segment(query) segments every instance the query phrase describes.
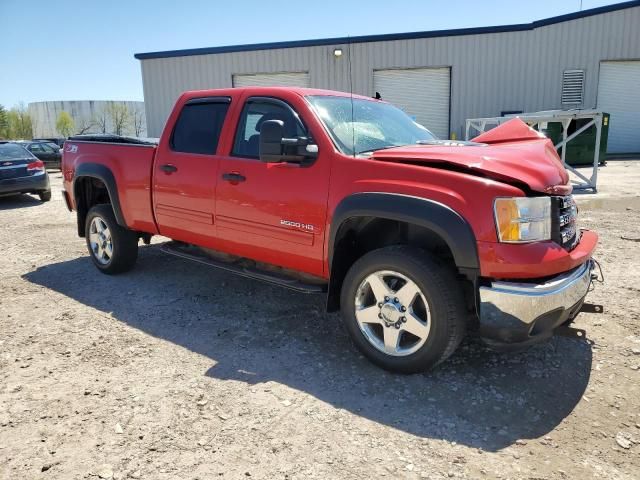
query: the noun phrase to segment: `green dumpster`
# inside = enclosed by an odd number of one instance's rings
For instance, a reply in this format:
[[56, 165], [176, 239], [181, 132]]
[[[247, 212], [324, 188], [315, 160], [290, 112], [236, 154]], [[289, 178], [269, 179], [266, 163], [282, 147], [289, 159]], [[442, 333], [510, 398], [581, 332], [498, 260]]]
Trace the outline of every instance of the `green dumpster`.
[[[593, 125], [573, 139], [568, 142], [566, 146], [567, 150], [565, 160], [568, 165], [575, 166], [586, 166], [593, 165], [597, 131], [596, 126]], [[600, 149], [599, 163], [602, 165], [606, 163], [606, 155], [610, 115], [607, 113], [603, 113], [603, 122], [601, 130]], [[548, 122], [545, 128], [541, 128], [540, 131], [550, 138], [555, 145], [562, 141], [562, 122]], [[573, 119], [570, 124], [567, 131], [567, 136], [569, 136], [582, 127], [591, 121], [591, 119]], [[562, 157], [562, 148], [560, 148], [557, 153]]]

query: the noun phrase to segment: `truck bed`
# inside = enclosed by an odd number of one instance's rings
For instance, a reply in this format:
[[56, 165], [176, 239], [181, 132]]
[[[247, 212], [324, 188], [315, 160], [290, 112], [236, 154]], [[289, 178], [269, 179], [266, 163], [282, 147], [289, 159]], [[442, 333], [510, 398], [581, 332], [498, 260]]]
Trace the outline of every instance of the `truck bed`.
[[[66, 192], [73, 191], [75, 177], [86, 175], [104, 183], [109, 191], [112, 203], [117, 203], [114, 199], [117, 195], [121, 219], [127, 227], [133, 230], [154, 234], [158, 233], [152, 210], [151, 183], [153, 164], [158, 140], [111, 135], [77, 135], [69, 138], [64, 144], [62, 166]], [[76, 208], [73, 198], [69, 198], [71, 208]]]

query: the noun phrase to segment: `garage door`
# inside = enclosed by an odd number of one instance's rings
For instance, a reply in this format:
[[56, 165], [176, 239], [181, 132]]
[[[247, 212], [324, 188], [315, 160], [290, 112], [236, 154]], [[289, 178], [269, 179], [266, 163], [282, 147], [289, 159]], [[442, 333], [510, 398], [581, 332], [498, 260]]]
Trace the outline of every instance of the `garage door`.
[[379, 92], [383, 100], [393, 103], [431, 131], [438, 137], [444, 139], [449, 138], [450, 68], [419, 68], [417, 69], [403, 69], [381, 70], [374, 71], [374, 91]]
[[640, 153], [640, 61], [625, 61], [623, 62], [601, 62], [600, 67], [597, 108], [611, 114], [610, 121], [607, 152], [612, 153]]
[[233, 75], [233, 86], [236, 87], [259, 86], [280, 86], [303, 87], [309, 87], [309, 74], [302, 72], [296, 72], [294, 73], [280, 73], [258, 74], [241, 74]]

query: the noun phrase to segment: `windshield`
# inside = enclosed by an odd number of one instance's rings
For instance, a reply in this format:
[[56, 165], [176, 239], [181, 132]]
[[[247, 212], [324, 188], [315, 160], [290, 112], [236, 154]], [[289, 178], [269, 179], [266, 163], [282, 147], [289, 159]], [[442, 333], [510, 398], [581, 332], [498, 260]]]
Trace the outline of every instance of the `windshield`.
[[31, 159], [32, 155], [24, 148], [20, 145], [7, 143], [8, 144], [0, 144], [0, 161], [4, 160], [6, 161], [10, 160]]
[[357, 155], [395, 146], [412, 145], [422, 141], [428, 141], [436, 138], [429, 130], [417, 123], [401, 110], [390, 104], [378, 101], [353, 98], [353, 107], [351, 97], [325, 96], [309, 96], [308, 99], [338, 148], [344, 153], [350, 155]]

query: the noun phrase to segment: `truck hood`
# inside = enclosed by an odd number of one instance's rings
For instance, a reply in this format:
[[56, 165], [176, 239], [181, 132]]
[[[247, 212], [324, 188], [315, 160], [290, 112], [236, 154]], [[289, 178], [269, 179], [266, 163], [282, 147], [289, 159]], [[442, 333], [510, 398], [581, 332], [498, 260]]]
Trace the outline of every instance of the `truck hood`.
[[431, 167], [451, 169], [516, 184], [525, 184], [533, 191], [550, 194], [569, 194], [572, 188], [569, 182], [569, 177], [551, 141], [539, 132], [535, 131], [518, 118], [514, 118], [497, 127], [474, 138], [472, 142], [444, 141], [436, 141], [425, 144], [397, 147], [375, 151], [371, 158], [381, 161], [417, 164]]

